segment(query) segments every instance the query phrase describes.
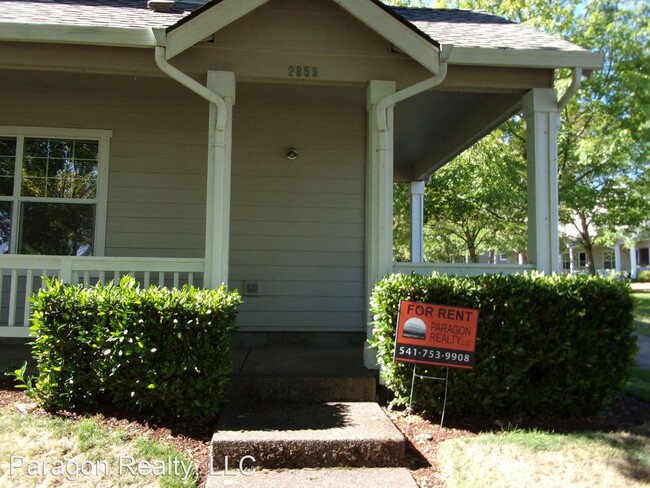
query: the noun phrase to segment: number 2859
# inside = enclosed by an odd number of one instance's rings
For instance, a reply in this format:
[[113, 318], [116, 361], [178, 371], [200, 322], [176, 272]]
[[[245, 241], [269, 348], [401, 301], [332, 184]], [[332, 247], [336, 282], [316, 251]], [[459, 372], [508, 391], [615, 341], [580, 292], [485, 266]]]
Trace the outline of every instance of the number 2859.
[[314, 78], [318, 77], [318, 69], [316, 66], [302, 65], [290, 65], [288, 68], [288, 77], [309, 78]]

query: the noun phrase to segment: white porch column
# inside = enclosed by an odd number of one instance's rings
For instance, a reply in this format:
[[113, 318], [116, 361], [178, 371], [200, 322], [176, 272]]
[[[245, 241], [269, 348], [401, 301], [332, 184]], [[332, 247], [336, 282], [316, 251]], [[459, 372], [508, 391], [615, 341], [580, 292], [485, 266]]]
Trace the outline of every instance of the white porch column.
[[631, 277], [632, 279], [636, 279], [638, 274], [637, 269], [638, 264], [637, 257], [637, 250], [636, 245], [632, 244], [631, 246], [630, 244], [630, 257]]
[[538, 270], [548, 274], [559, 271], [558, 192], [557, 165], [557, 142], [559, 123], [559, 116], [557, 104], [557, 95], [555, 89], [533, 89], [523, 97], [523, 112], [527, 125], [528, 193], [528, 252], [529, 262], [535, 265]]
[[425, 181], [412, 181], [410, 184], [411, 208], [411, 261], [415, 263], [420, 263], [424, 262], [424, 205]]
[[573, 247], [569, 247], [570, 265], [570, 273], [572, 274], [576, 272], [576, 264], [575, 251]]
[[[387, 109], [387, 129], [384, 133], [379, 130], [377, 115], [377, 104], [385, 97], [395, 92], [395, 81], [373, 81], [369, 83], [367, 90], [367, 106], [368, 120], [366, 178], [366, 304], [368, 304], [372, 288], [376, 282], [392, 271], [392, 255], [393, 195], [393, 107]], [[366, 367], [376, 369], [377, 365], [375, 352], [366, 346], [364, 352], [364, 363]], [[372, 338], [372, 324], [367, 325], [367, 337]], [[368, 311], [367, 318], [368, 324], [373, 320]]]
[[207, 180], [206, 219], [206, 239], [204, 284], [205, 288], [216, 288], [223, 283], [228, 284], [230, 216], [231, 172], [232, 146], [232, 107], [235, 102], [235, 91], [236, 85], [235, 74], [231, 72], [208, 71], [207, 87], [225, 100], [227, 109], [225, 130], [220, 130], [217, 126], [217, 107], [210, 103], [209, 120], [209, 138]]
[[615, 262], [615, 271], [618, 273], [622, 271], [622, 263], [621, 246], [621, 242], [617, 242], [614, 246]]

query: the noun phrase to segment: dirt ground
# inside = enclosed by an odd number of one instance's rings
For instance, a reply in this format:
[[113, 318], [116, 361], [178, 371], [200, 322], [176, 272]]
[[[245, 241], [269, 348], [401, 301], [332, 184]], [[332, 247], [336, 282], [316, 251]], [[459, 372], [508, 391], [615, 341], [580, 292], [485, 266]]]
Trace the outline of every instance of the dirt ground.
[[[429, 421], [417, 415], [407, 416], [405, 411], [393, 411], [386, 409], [386, 413], [407, 438], [407, 465], [421, 488], [444, 487], [444, 481], [440, 478], [437, 462], [437, 448], [440, 442], [451, 438], [476, 436], [478, 432], [499, 431], [504, 427], [504, 421], [500, 419], [447, 419], [445, 427], [441, 429], [435, 420]], [[133, 436], [142, 436], [170, 443], [190, 454], [199, 469], [201, 487], [206, 479], [208, 471], [208, 458], [210, 441], [216, 422], [194, 425], [179, 421], [159, 424], [149, 423], [143, 418], [107, 407], [95, 413], [97, 422], [111, 430], [120, 427]], [[548, 429], [557, 432], [568, 432], [580, 430], [592, 430], [609, 431], [629, 428], [647, 421], [650, 417], [650, 404], [630, 396], [619, 395], [608, 411], [597, 417], [580, 419], [548, 419], [543, 422], [530, 422], [518, 427]], [[21, 391], [13, 389], [10, 378], [0, 378], [0, 410], [7, 408], [12, 409], [17, 405], [32, 402]], [[36, 408], [29, 414], [42, 416], [55, 415], [75, 420], [83, 417], [85, 413], [62, 411], [52, 413]]]

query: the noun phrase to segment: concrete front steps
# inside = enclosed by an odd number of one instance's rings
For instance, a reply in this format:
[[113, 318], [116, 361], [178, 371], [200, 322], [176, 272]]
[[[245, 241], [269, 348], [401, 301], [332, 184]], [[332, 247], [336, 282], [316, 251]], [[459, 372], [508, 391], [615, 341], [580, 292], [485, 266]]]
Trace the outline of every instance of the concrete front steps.
[[227, 397], [230, 403], [241, 404], [276, 402], [326, 402], [330, 401], [365, 402], [377, 400], [377, 373], [363, 368], [363, 347], [327, 347], [311, 348], [267, 346], [259, 347], [238, 348], [233, 351], [235, 370]]
[[386, 416], [376, 402], [328, 402], [324, 403], [266, 403], [229, 406], [222, 414], [211, 444], [212, 471], [207, 486], [294, 487], [308, 486], [321, 487], [369, 486], [378, 487], [417, 487], [408, 469], [398, 467], [404, 464], [405, 438]]
[[234, 348], [234, 371], [228, 396], [229, 402], [220, 417], [211, 445], [211, 473], [206, 486], [212, 488], [224, 486], [261, 487], [334, 487], [371, 486], [375, 488], [417, 488], [409, 470], [403, 468], [406, 440], [377, 404], [377, 373], [363, 367], [363, 345], [321, 344], [315, 347], [255, 344], [250, 346]]

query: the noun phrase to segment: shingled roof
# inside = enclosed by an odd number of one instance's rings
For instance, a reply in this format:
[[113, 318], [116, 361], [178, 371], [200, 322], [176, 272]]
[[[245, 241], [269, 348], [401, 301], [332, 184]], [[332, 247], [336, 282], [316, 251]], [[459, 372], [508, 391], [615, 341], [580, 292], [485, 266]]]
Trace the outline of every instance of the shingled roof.
[[[157, 12], [147, 8], [147, 0], [0, 0], [0, 23], [40, 24], [55, 25], [124, 28], [133, 29], [169, 28], [207, 3], [200, 0], [177, 0], [169, 12]], [[490, 14], [463, 10], [392, 7], [393, 11], [414, 26], [419, 31], [441, 44], [452, 44], [456, 47], [480, 48], [510, 50], [549, 50], [557, 52], [588, 52], [574, 44], [536, 31], [527, 27]]]
[[507, 49], [547, 49], [563, 51], [585, 51], [583, 48], [561, 39], [550, 36], [523, 25], [512, 22], [500, 17], [486, 13], [463, 10], [396, 7], [392, 9], [413, 24], [421, 31], [442, 44], [452, 44], [458, 47], [469, 47]]
[[169, 12], [155, 12], [147, 7], [147, 0], [0, 0], [0, 22], [13, 22], [29, 24], [57, 24], [61, 25], [111, 27], [140, 29], [149, 28], [165, 28], [172, 25], [201, 6], [202, 2], [189, 2], [177, 1]]

